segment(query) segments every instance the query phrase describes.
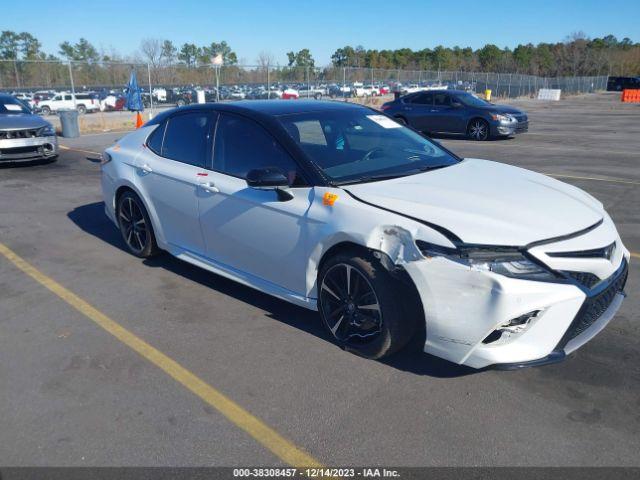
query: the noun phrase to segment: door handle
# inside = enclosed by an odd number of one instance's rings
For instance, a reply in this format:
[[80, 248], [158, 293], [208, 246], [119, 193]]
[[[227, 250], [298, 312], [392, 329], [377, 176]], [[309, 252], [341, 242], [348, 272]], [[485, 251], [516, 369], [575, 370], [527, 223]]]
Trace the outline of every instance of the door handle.
[[198, 185], [204, 190], [210, 193], [218, 193], [219, 189], [212, 183], [214, 182], [207, 182], [205, 183], [199, 183]]
[[148, 173], [152, 173], [153, 171], [153, 169], [147, 164], [143, 164], [140, 168], [143, 172]]

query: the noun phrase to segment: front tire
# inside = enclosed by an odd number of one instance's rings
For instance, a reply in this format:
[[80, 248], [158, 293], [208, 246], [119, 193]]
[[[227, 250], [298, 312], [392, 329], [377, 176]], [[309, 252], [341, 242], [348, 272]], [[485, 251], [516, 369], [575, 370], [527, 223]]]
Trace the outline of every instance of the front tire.
[[134, 255], [141, 258], [149, 258], [159, 253], [152, 225], [145, 207], [139, 197], [131, 191], [127, 191], [118, 198], [116, 213], [121, 234], [128, 251]]
[[51, 110], [50, 107], [46, 106], [43, 106], [41, 109], [41, 114], [44, 116], [48, 116], [51, 114]]
[[390, 274], [376, 259], [367, 255], [345, 253], [336, 255], [325, 262], [321, 269], [318, 279], [318, 300], [320, 315], [323, 323], [337, 344], [347, 350], [369, 359], [378, 359], [391, 355], [404, 347], [410, 339], [415, 329], [413, 319], [406, 315], [402, 306], [402, 294], [397, 281]]
[[482, 119], [475, 119], [470, 122], [467, 130], [467, 134], [470, 139], [477, 141], [484, 141], [489, 139], [490, 129], [488, 122]]

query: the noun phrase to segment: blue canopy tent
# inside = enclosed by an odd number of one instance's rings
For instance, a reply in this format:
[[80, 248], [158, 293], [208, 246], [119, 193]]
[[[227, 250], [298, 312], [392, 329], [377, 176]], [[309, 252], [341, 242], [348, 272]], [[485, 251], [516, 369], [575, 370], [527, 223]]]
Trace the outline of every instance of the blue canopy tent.
[[144, 110], [144, 105], [142, 100], [141, 91], [138, 84], [135, 70], [132, 69], [128, 85], [126, 91], [126, 99], [125, 106], [129, 111], [136, 112], [136, 128], [143, 126], [143, 121], [140, 112]]
[[127, 85], [126, 100], [125, 106], [129, 111], [136, 112], [140, 112], [144, 110], [140, 87], [139, 87], [135, 70], [132, 70], [129, 81]]

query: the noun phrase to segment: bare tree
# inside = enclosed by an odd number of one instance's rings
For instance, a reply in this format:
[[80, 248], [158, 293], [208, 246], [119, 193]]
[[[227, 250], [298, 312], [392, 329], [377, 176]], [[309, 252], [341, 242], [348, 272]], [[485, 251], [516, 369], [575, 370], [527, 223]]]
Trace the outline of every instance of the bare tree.
[[158, 39], [147, 38], [142, 40], [140, 45], [140, 49], [147, 62], [155, 69], [159, 66], [162, 55], [162, 41]]
[[263, 69], [269, 68], [270, 67], [274, 64], [275, 60], [275, 59], [274, 55], [270, 52], [265, 51], [261, 51], [258, 56], [256, 60], [257, 64]]

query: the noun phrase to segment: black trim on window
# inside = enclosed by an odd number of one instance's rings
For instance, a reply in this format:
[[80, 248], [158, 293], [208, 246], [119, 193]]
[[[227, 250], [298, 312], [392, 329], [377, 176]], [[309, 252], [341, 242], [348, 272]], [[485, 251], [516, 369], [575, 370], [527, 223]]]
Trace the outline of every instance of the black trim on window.
[[[164, 141], [164, 135], [167, 123], [168, 122], [164, 121], [148, 135], [145, 144], [148, 149], [158, 156], [161, 156], [162, 145]], [[159, 135], [163, 136], [160, 140], [160, 151], [158, 151], [151, 146], [152, 139]]]

